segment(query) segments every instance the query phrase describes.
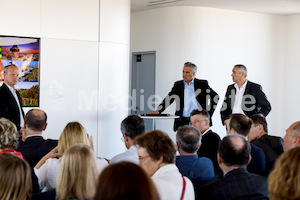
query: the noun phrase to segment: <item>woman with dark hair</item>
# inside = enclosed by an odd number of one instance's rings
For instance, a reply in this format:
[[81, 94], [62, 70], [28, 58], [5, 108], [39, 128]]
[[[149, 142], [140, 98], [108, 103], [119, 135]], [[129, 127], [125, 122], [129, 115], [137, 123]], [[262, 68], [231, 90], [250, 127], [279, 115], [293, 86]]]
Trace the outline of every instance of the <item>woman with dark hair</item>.
[[94, 200], [154, 200], [161, 200], [155, 186], [151, 179], [144, 170], [137, 165], [130, 162], [119, 162], [121, 163], [112, 164], [105, 168], [101, 174], [99, 178], [96, 194]]
[[176, 153], [176, 147], [172, 140], [167, 134], [163, 132], [158, 130], [154, 130], [146, 133], [135, 138], [135, 143], [139, 146], [138, 150], [139, 160], [139, 164], [152, 178], [157, 188], [159, 193], [162, 200], [188, 200], [195, 199], [194, 189], [192, 183], [188, 178], [181, 175], [175, 163]]

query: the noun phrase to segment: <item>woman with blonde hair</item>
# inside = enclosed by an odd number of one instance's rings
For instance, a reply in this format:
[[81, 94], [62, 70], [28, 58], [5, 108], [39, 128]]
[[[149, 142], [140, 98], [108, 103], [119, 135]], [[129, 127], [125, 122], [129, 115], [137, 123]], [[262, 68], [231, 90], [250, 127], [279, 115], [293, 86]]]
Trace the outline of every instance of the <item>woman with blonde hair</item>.
[[300, 160], [300, 147], [295, 147], [283, 153], [276, 162], [273, 170], [269, 176], [269, 196], [271, 200], [300, 200], [300, 164], [299, 166]]
[[[71, 146], [75, 144], [84, 144], [90, 146], [92, 146], [91, 142], [83, 126], [78, 122], [71, 122], [66, 125], [60, 137], [58, 142], [58, 146], [51, 151], [43, 157], [35, 167], [35, 172], [39, 180], [40, 188], [44, 191], [48, 191], [56, 188], [56, 183], [57, 175], [59, 170], [61, 159], [63, 156], [65, 151]], [[106, 160], [98, 158], [97, 161], [99, 170], [102, 171], [108, 164]]]
[[95, 194], [99, 171], [96, 156], [93, 150], [90, 146], [82, 144], [76, 144], [67, 149], [64, 154], [62, 158], [60, 168], [58, 174], [56, 185], [57, 185], [56, 192], [58, 200], [63, 200], [74, 199], [83, 200], [92, 199]]
[[0, 156], [0, 200], [29, 200], [31, 195], [32, 190], [31, 177], [31, 171], [29, 166], [26, 161], [11, 153], [2, 153]]

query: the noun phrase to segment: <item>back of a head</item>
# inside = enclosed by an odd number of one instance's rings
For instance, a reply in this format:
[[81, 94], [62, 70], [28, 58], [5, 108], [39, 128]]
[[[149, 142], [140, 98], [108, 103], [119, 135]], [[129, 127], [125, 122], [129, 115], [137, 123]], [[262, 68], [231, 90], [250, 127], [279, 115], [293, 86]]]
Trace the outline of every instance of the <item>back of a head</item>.
[[291, 130], [292, 131], [291, 136], [294, 137], [300, 137], [300, 121], [298, 121], [294, 123], [293, 123], [292, 127], [293, 126]]
[[175, 161], [176, 155], [176, 147], [175, 145], [169, 136], [165, 133], [161, 131], [157, 130], [153, 130], [153, 131], [148, 132], [135, 138], [134, 143], [146, 149], [152, 159], [159, 160], [162, 156], [163, 158], [162, 162], [167, 164], [176, 162]]
[[251, 118], [253, 124], [256, 125], [260, 125], [258, 124], [262, 125], [265, 132], [268, 133], [268, 126], [265, 116], [263, 114], [259, 113], [260, 114], [255, 114], [250, 117], [250, 120]]
[[179, 128], [176, 135], [176, 140], [180, 149], [185, 152], [188, 153], [195, 153], [199, 149], [201, 142], [201, 134], [199, 130], [192, 126], [186, 125], [184, 126]]
[[56, 192], [59, 200], [65, 200], [73, 198], [82, 199], [92, 199], [95, 194], [96, 190], [96, 186], [98, 179], [99, 173], [99, 169], [97, 163], [96, 156], [93, 150], [90, 146], [83, 144], [75, 144], [66, 150], [62, 158], [57, 180]]
[[287, 199], [292, 200], [300, 199], [300, 172], [299, 168], [300, 158], [300, 146], [298, 146], [289, 150], [285, 152], [280, 156], [276, 162], [273, 170], [269, 176], [269, 191], [270, 199], [275, 200]]
[[32, 190], [31, 171], [28, 163], [24, 160], [10, 153], [4, 153], [0, 155], [0, 200], [29, 200], [31, 195]]
[[251, 129], [252, 122], [250, 118], [245, 115], [241, 114], [231, 114], [229, 118], [230, 124], [229, 122], [229, 126], [230, 130], [233, 129], [239, 134], [244, 135], [242, 136], [247, 136], [249, 133]]
[[71, 146], [75, 144], [83, 144], [90, 145], [90, 142], [87, 134], [83, 126], [78, 122], [71, 122], [69, 123], [68, 123], [61, 134], [61, 135], [58, 142], [58, 150], [59, 156], [62, 156], [65, 151]]
[[25, 122], [28, 128], [32, 130], [33, 131], [39, 131], [39, 132], [43, 131], [46, 126], [47, 122], [47, 117], [46, 113], [42, 110], [38, 109], [32, 109], [26, 113], [25, 118]]
[[225, 136], [220, 143], [218, 152], [223, 161], [225, 165], [230, 166], [238, 166], [242, 167], [248, 164], [250, 154], [251, 150], [250, 144], [247, 142], [245, 138], [237, 134], [232, 134]]
[[135, 164], [128, 162], [122, 162], [110, 165], [104, 169], [100, 175], [97, 188], [96, 194], [94, 200], [104, 200], [102, 199], [111, 200], [155, 200], [159, 200], [160, 198], [156, 188], [151, 178], [142, 168]]
[[145, 131], [145, 125], [144, 120], [140, 117], [136, 115], [130, 115], [124, 119], [121, 124], [121, 132], [125, 134], [131, 138], [132, 139], [133, 139], [137, 136], [143, 134]]
[[0, 149], [15, 149], [18, 147], [19, 141], [18, 143], [19, 135], [17, 129], [14, 123], [13, 124], [10, 120], [3, 118], [1, 118], [0, 121]]

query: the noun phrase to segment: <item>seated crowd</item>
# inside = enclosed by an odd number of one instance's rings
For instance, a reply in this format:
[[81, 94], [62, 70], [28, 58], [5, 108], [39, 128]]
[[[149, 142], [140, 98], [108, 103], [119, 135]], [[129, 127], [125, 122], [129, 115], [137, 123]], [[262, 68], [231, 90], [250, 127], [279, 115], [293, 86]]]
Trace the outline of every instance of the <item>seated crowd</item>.
[[130, 115], [121, 122], [122, 141], [124, 141], [127, 150], [109, 160], [97, 157], [93, 149], [93, 141], [79, 122], [71, 122], [66, 125], [58, 140], [44, 139], [41, 133], [47, 128], [47, 116], [44, 111], [37, 109], [31, 109], [25, 116], [24, 126], [19, 134], [15, 125], [7, 119], [0, 118], [0, 199], [7, 200], [53, 199], [64, 200], [74, 199], [83, 200], [141, 200], [171, 200], [218, 199], [222, 200], [231, 199], [300, 199], [300, 173], [299, 169], [300, 153], [300, 121], [294, 123], [287, 129], [284, 138], [269, 135], [267, 121], [263, 115], [257, 114], [250, 117], [240, 114], [232, 114], [229, 119], [227, 129], [227, 135], [221, 140], [219, 136], [210, 129], [210, 117], [208, 112], [195, 110], [191, 113], [191, 123], [178, 128], [175, 144], [167, 134], [157, 129], [146, 133], [144, 120], [136, 115]]

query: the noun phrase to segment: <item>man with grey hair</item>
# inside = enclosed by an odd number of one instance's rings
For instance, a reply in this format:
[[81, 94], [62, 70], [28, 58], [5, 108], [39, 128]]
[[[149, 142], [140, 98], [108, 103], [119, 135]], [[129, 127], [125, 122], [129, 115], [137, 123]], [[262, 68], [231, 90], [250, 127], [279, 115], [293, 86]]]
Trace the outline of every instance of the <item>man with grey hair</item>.
[[109, 164], [116, 163], [123, 161], [133, 162], [133, 163], [137, 164], [139, 163], [139, 159], [137, 151], [137, 147], [134, 143], [134, 139], [139, 135], [143, 134], [145, 131], [145, 124], [143, 119], [137, 115], [130, 115], [121, 122], [122, 142], [123, 140], [127, 149], [126, 151], [113, 157], [110, 161]]
[[198, 157], [197, 152], [200, 147], [201, 143], [201, 134], [199, 130], [192, 126], [186, 125], [179, 128], [177, 132], [176, 139], [177, 148], [180, 155], [176, 157], [176, 164], [181, 174], [188, 177], [193, 181], [201, 181], [204, 183], [215, 176], [214, 169], [212, 161], [208, 158], [204, 157]]
[[290, 149], [295, 147], [300, 146], [300, 121], [296, 121], [298, 122], [294, 122], [286, 131], [286, 133], [283, 139], [284, 139], [284, 151], [286, 151]]
[[[183, 80], [175, 82], [173, 88], [161, 103], [158, 107], [156, 111], [148, 112], [151, 114], [160, 114], [176, 100], [176, 110], [175, 115], [180, 116], [180, 118], [175, 119], [173, 128], [175, 132], [180, 126], [188, 125], [190, 121], [190, 113], [196, 109], [201, 110], [206, 109], [212, 117], [219, 99], [217, 94], [208, 84], [207, 80], [201, 80], [194, 77], [197, 71], [197, 66], [190, 62], [186, 62], [183, 67]], [[210, 118], [210, 126], [212, 124]]]
[[3, 117], [10, 120], [12, 122], [16, 125], [18, 132], [24, 124], [24, 112], [22, 106], [22, 101], [19, 92], [13, 87], [18, 83], [19, 77], [19, 70], [17, 66], [10, 64], [12, 65], [5, 66], [4, 69], [4, 82], [0, 88], [0, 118]]
[[223, 105], [221, 109], [221, 118], [223, 125], [228, 126], [228, 121], [230, 114], [234, 114], [236, 113], [245, 115], [249, 117], [254, 114], [261, 113], [266, 117], [271, 110], [271, 106], [266, 96], [262, 90], [262, 87], [258, 84], [251, 82], [247, 80], [247, 68], [241, 64], [236, 64], [232, 70], [232, 77], [234, 84], [229, 85], [226, 92]]

